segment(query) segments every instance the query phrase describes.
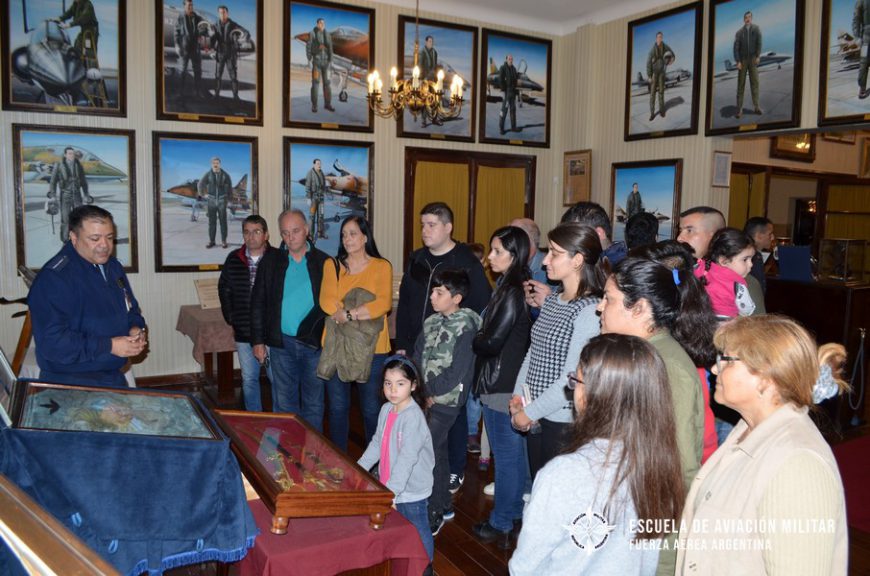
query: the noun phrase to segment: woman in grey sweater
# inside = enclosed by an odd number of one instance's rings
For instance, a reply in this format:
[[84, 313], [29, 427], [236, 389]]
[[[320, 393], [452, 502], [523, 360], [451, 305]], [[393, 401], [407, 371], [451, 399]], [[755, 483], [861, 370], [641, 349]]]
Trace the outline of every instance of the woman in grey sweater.
[[664, 363], [653, 347], [639, 337], [608, 334], [592, 338], [582, 351], [577, 372], [568, 374], [568, 388], [572, 389], [576, 415], [569, 451], [551, 460], [537, 475], [516, 550], [508, 565], [512, 576], [597, 574], [650, 575], [655, 573], [662, 536], [673, 529], [683, 509], [683, 489], [673, 413], [660, 407], [670, 405], [670, 389]]

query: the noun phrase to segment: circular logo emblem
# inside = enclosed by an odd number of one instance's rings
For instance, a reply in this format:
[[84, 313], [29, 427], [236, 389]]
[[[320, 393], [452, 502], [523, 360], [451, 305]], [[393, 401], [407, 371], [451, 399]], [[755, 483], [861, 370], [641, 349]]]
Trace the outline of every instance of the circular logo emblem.
[[604, 546], [609, 537], [609, 534], [615, 529], [615, 525], [610, 525], [604, 515], [597, 512], [593, 512], [590, 508], [576, 517], [570, 526], [565, 527], [576, 546], [585, 551], [590, 555]]

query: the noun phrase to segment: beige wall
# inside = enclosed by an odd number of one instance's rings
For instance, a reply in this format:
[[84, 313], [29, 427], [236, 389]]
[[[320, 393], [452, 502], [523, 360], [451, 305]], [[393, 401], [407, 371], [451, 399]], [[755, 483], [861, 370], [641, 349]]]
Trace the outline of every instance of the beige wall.
[[[155, 121], [154, 87], [154, 14], [151, 2], [128, 2], [128, 45], [128, 118], [118, 119], [4, 112], [0, 124], [0, 182], [6, 192], [0, 201], [0, 294], [10, 298], [26, 294], [23, 284], [15, 275], [14, 206], [11, 143], [11, 123], [127, 128], [136, 130], [137, 198], [140, 271], [130, 279], [148, 320], [152, 336], [150, 355], [136, 370], [143, 376], [197, 371], [198, 366], [191, 357], [191, 343], [174, 330], [178, 306], [197, 301], [192, 280], [214, 274], [154, 274], [152, 194], [151, 130], [164, 130], [210, 134], [251, 135], [259, 138], [260, 211], [271, 223], [281, 208], [282, 174], [281, 141], [284, 136], [331, 137], [352, 141], [375, 141], [375, 230], [380, 248], [398, 270], [402, 255], [403, 189], [403, 159], [405, 146], [429, 145], [425, 141], [397, 139], [395, 122], [376, 119], [374, 135], [281, 129], [282, 2], [265, 1], [265, 41], [261, 51], [264, 57], [265, 124], [263, 128]], [[593, 199], [610, 209], [610, 163], [667, 158], [683, 158], [682, 207], [705, 204], [727, 210], [728, 189], [710, 187], [712, 151], [731, 150], [731, 139], [703, 137], [705, 86], [701, 83], [700, 135], [626, 143], [622, 141], [627, 21], [676, 6], [671, 4], [599, 25], [589, 24], [553, 42], [553, 89], [550, 149], [458, 143], [432, 143], [432, 147], [505, 153], [534, 154], [537, 158], [535, 216], [545, 232], [561, 217], [561, 164], [563, 151], [585, 148], [593, 149]], [[808, 0], [803, 103], [804, 127], [815, 123], [817, 98], [815, 82], [819, 54], [814, 38], [819, 38], [821, 0]], [[349, 3], [376, 7], [376, 66], [383, 71], [394, 63], [397, 47], [397, 15], [413, 11], [389, 5], [357, 1]], [[4, 308], [0, 328], [0, 346], [11, 352], [20, 328], [20, 320], [9, 320], [9, 310]], [[423, 16], [482, 27], [488, 24], [435, 13], [422, 13]], [[705, 59], [698, 74], [703, 79], [706, 73]], [[490, 26], [518, 33], [525, 30]], [[706, 35], [702, 54], [706, 56]]]

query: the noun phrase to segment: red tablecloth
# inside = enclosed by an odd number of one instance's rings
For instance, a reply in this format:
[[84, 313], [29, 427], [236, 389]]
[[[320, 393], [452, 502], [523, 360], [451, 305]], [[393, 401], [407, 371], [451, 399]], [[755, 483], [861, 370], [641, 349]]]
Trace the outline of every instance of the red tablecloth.
[[189, 337], [194, 342], [193, 355], [198, 364], [204, 365], [204, 357], [205, 353], [226, 352], [235, 352], [234, 333], [232, 327], [225, 323], [220, 308], [204, 309], [197, 305], [185, 305], [180, 307], [177, 322], [176, 330]]
[[371, 566], [391, 559], [391, 576], [419, 576], [428, 564], [428, 557], [415, 528], [395, 510], [388, 514], [383, 528], [377, 531], [370, 528], [368, 516], [324, 518], [290, 519], [286, 535], [275, 535], [270, 532], [271, 515], [261, 500], [252, 500], [249, 504], [261, 533], [256, 539], [255, 546], [240, 563], [240, 576], [330, 576], [344, 571]]

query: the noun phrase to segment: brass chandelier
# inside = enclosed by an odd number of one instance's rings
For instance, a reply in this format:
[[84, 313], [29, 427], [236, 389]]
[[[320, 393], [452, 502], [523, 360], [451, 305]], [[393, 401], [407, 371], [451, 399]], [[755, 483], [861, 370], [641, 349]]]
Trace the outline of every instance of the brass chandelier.
[[368, 88], [367, 99], [372, 110], [380, 117], [398, 119], [407, 107], [416, 122], [418, 115], [438, 122], [456, 117], [460, 114], [463, 102], [463, 80], [458, 74], [454, 74], [450, 87], [449, 105], [445, 108], [443, 83], [445, 75], [443, 69], [439, 67], [435, 82], [420, 77], [420, 69], [418, 65], [419, 45], [419, 0], [416, 1], [414, 55], [414, 64], [411, 79], [399, 79], [397, 69], [394, 65], [390, 71], [390, 83], [387, 93], [389, 100], [385, 101], [383, 94], [383, 83], [377, 70], [373, 69], [367, 78]]

